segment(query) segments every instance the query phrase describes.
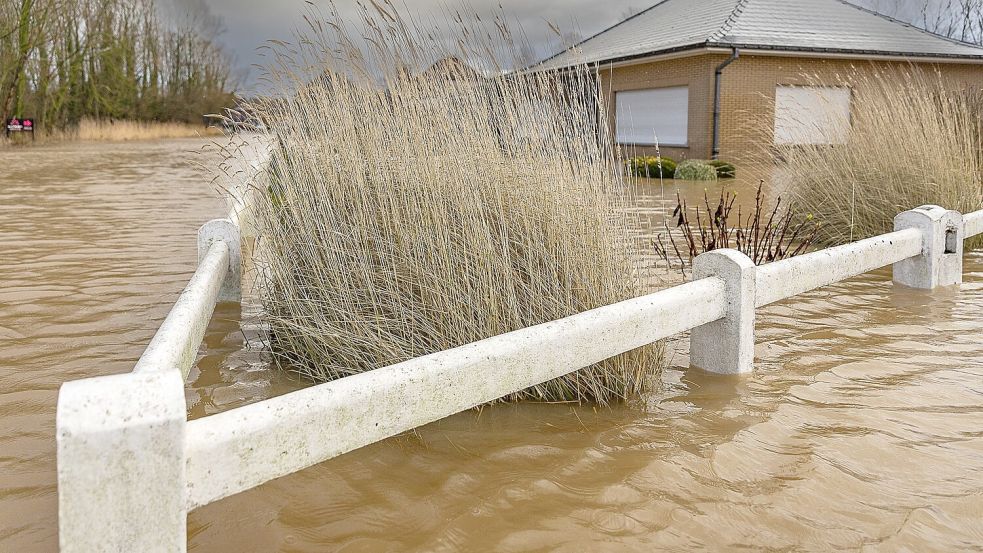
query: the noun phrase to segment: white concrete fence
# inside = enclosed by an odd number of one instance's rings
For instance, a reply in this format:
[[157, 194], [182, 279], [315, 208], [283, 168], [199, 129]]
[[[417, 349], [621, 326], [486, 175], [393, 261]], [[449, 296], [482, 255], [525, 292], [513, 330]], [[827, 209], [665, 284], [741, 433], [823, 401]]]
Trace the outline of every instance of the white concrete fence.
[[199, 230], [199, 267], [132, 373], [68, 382], [61, 387], [57, 412], [59, 535], [61, 551], [185, 552], [187, 512], [386, 438], [560, 376], [649, 343], [691, 330], [691, 364], [714, 373], [745, 373], [752, 370], [755, 308], [891, 264], [896, 284], [925, 289], [961, 284], [963, 240], [983, 233], [983, 210], [965, 216], [936, 206], [924, 206], [898, 215], [891, 233], [757, 267], [745, 255], [733, 250], [712, 251], [695, 258], [693, 281], [666, 290], [302, 390], [189, 422], [183, 388], [216, 302], [239, 300], [241, 265], [239, 227], [230, 219], [211, 221]]

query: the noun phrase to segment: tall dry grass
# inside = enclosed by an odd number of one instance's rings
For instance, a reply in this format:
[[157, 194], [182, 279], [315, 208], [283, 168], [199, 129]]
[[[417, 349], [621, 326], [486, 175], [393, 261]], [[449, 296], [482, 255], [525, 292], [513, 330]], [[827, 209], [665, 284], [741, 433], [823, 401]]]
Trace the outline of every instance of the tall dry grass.
[[146, 141], [171, 139], [221, 136], [225, 133], [221, 128], [200, 126], [177, 122], [152, 122], [121, 120], [104, 120], [84, 119], [75, 128], [51, 131], [38, 131], [37, 136], [32, 137], [26, 133], [22, 136], [14, 136], [10, 140], [0, 133], [0, 148], [40, 144], [80, 141], [111, 142]]
[[[404, 19], [387, 3], [357, 22], [309, 18], [310, 28], [294, 45], [282, 45], [269, 79], [281, 96], [250, 107], [267, 126], [273, 149], [269, 187], [260, 206], [255, 261], [272, 351], [279, 362], [317, 381], [341, 378], [641, 295], [645, 291], [638, 270], [633, 223], [624, 209], [630, 200], [600, 107], [597, 87], [587, 67], [565, 74], [501, 75], [520, 47], [501, 20], [477, 32], [469, 16], [461, 16], [455, 41]], [[660, 348], [652, 345], [510, 396], [511, 400], [611, 402], [638, 394], [661, 362]]]
[[935, 204], [966, 213], [983, 208], [983, 93], [947, 81], [937, 73], [910, 68], [905, 70], [882, 70], [867, 77], [854, 78], [850, 85], [852, 89], [851, 126], [846, 144], [802, 146], [776, 145], [780, 177], [787, 186], [798, 208], [812, 214], [823, 223], [819, 238], [826, 243], [840, 243], [891, 231], [895, 214], [921, 205]]
[[77, 129], [67, 132], [67, 138], [85, 141], [110, 141], [114, 142], [156, 140], [205, 136], [219, 136], [223, 134], [222, 130], [218, 128], [207, 128], [202, 125], [194, 125], [178, 122], [165, 122], [97, 119], [83, 119], [79, 124]]

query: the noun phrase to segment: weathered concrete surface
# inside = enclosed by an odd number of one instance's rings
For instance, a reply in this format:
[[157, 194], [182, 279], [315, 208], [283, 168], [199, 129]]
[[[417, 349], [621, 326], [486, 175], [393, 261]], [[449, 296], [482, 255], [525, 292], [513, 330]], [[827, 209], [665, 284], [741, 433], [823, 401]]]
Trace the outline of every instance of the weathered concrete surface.
[[[200, 267], [131, 374], [65, 383], [59, 398], [57, 421], [60, 538], [62, 551], [185, 551], [186, 511], [358, 448], [677, 333], [694, 328], [691, 356], [694, 366], [717, 372], [744, 372], [752, 369], [754, 308], [909, 258], [957, 256], [962, 252], [962, 239], [983, 233], [983, 210], [960, 218], [931, 205], [898, 216], [902, 230], [755, 268], [747, 257], [726, 249], [702, 255], [694, 262], [695, 281], [674, 288], [290, 394], [187, 423], [183, 385], [218, 298], [237, 299], [241, 267], [238, 228], [232, 220], [212, 221], [201, 228], [199, 244]], [[912, 270], [916, 281], [928, 277], [936, 283], [951, 281], [953, 266], [929, 264]]]
[[755, 305], [760, 307], [876, 269], [920, 254], [922, 247], [922, 234], [916, 229], [908, 229], [810, 253], [758, 267]]
[[698, 279], [714, 277], [721, 279], [725, 284], [727, 304], [726, 314], [724, 318], [693, 328], [690, 337], [690, 365], [712, 373], [725, 374], [747, 373], [753, 371], [756, 274], [757, 267], [750, 258], [735, 249], [720, 249], [704, 253], [696, 257], [693, 264], [693, 278]]
[[238, 302], [241, 298], [242, 262], [240, 231], [237, 225], [231, 219], [214, 219], [201, 226], [198, 233], [198, 254], [199, 268], [214, 242], [224, 242], [228, 247], [229, 253], [228, 268], [216, 301], [231, 301]]
[[899, 261], [893, 265], [893, 279], [895, 283], [914, 288], [925, 289], [933, 289], [940, 286], [959, 285], [962, 281], [962, 272], [963, 236], [964, 228], [961, 214], [938, 206], [926, 205], [898, 214], [894, 220], [895, 230], [915, 229], [922, 233], [921, 251], [918, 255]]
[[183, 378], [177, 369], [152, 373], [116, 375], [70, 382], [63, 385], [60, 391], [57, 410], [57, 458], [59, 513], [59, 539], [61, 552], [182, 552], [186, 550], [185, 457], [186, 408]]
[[965, 238], [970, 238], [983, 233], [983, 210], [972, 212], [971, 214], [963, 214]]
[[223, 241], [215, 241], [209, 248], [198, 268], [134, 368], [135, 373], [152, 372], [178, 368], [186, 377], [195, 360], [230, 265], [229, 246]]
[[189, 422], [188, 432], [188, 509], [195, 508], [383, 439], [560, 376], [624, 352], [723, 317], [726, 311], [723, 281], [711, 277], [634, 299], [346, 378]]

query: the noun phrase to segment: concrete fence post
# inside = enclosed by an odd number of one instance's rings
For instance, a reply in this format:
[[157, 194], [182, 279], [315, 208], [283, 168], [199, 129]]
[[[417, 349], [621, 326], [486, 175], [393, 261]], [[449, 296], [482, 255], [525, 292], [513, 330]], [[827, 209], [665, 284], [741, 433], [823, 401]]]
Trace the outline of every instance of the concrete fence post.
[[962, 281], [962, 264], [964, 229], [962, 215], [958, 212], [933, 205], [926, 205], [898, 214], [893, 221], [895, 230], [914, 228], [922, 232], [922, 254], [893, 264], [893, 281], [897, 284], [920, 289], [933, 289], [940, 286], [959, 285]]
[[708, 252], [697, 256], [693, 264], [693, 280], [716, 276], [725, 283], [727, 311], [723, 319], [694, 328], [690, 337], [690, 365], [712, 373], [731, 374], [751, 372], [753, 368], [756, 279], [756, 267], [752, 260], [739, 251], [731, 249], [721, 249]]
[[218, 295], [217, 301], [241, 301], [242, 258], [240, 232], [239, 227], [229, 219], [214, 219], [201, 226], [198, 232], [198, 258], [199, 264], [207, 253], [211, 245], [216, 241], [221, 241], [227, 243], [229, 250], [229, 269]]
[[186, 482], [185, 438], [187, 422], [183, 380], [180, 371], [175, 369], [160, 372], [123, 374], [69, 382], [63, 385], [59, 394], [56, 422], [60, 549], [62, 553], [103, 551], [182, 552], [186, 550]]

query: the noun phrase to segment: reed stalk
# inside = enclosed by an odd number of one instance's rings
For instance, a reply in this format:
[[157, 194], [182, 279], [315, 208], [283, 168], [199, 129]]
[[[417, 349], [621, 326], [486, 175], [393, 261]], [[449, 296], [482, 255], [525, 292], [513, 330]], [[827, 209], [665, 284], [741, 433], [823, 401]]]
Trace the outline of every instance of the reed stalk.
[[[268, 79], [277, 94], [248, 106], [254, 119], [263, 121], [273, 148], [269, 185], [258, 207], [259, 231], [255, 260], [270, 347], [278, 363], [318, 382], [345, 377], [641, 295], [640, 250], [629, 206], [631, 201], [607, 126], [593, 71], [585, 66], [565, 73], [505, 73], [521, 48], [501, 18], [476, 31], [474, 15], [460, 15], [457, 35], [452, 41], [399, 15], [390, 4], [378, 4], [356, 22], [309, 16], [309, 26], [294, 44], [280, 44]], [[613, 402], [638, 395], [661, 364], [661, 348], [651, 345], [509, 396], [508, 400]]]
[[915, 68], [902, 70], [882, 70], [868, 77], [855, 77], [849, 85], [852, 90], [851, 125], [846, 143], [834, 145], [778, 145], [768, 149], [778, 160], [779, 175], [797, 206], [823, 222], [818, 240], [827, 244], [847, 242], [891, 231], [894, 216], [903, 211], [925, 204], [935, 204], [967, 213], [983, 208], [983, 96], [981, 92], [945, 80], [940, 74]]
[[202, 125], [195, 125], [179, 122], [166, 122], [123, 120], [107, 120], [83, 119], [76, 130], [66, 132], [65, 136], [70, 139], [85, 141], [99, 141], [114, 142], [170, 139], [175, 138], [187, 138], [203, 136], [221, 136], [224, 132], [219, 128], [207, 128]]

